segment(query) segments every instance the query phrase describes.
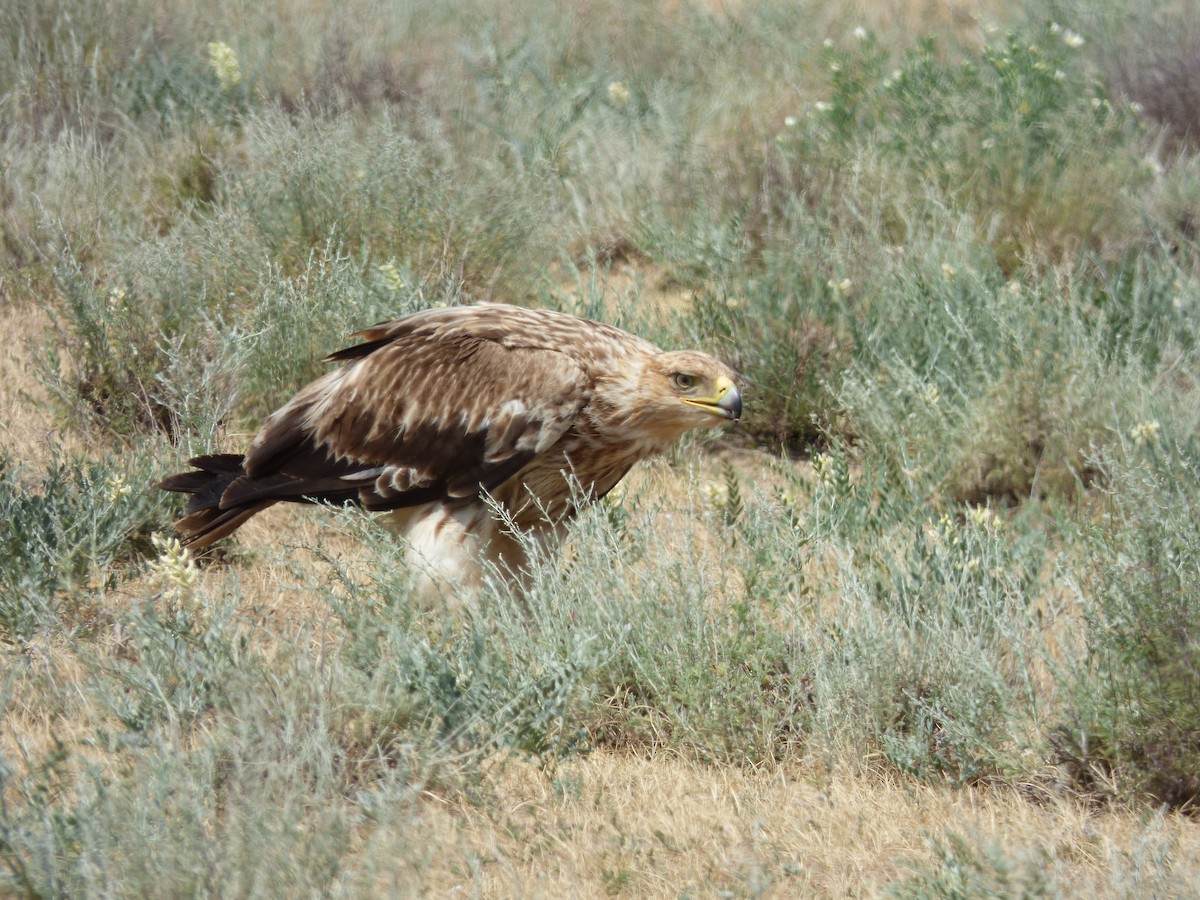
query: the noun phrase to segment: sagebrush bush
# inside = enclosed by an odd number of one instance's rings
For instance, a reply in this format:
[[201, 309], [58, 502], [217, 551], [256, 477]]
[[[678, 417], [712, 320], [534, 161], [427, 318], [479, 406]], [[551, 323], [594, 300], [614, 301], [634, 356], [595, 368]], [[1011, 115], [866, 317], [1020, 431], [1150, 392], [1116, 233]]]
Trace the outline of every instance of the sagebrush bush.
[[818, 482], [810, 511], [801, 521], [815, 534], [815, 552], [832, 552], [836, 562], [826, 582], [840, 600], [821, 616], [822, 638], [812, 637], [819, 654], [814, 666], [814, 728], [828, 747], [869, 747], [896, 768], [919, 777], [961, 784], [998, 778], [1023, 769], [1022, 752], [1028, 748], [1037, 706], [1027, 684], [1041, 653], [1029, 597], [1042, 568], [1043, 542], [1010, 526], [994, 509], [954, 508], [934, 518], [922, 498], [897, 496], [868, 516], [846, 517], [844, 508], [874, 495], [875, 477], [853, 481], [836, 456], [817, 456]]
[[[536, 567], [532, 586], [522, 599], [498, 582], [457, 630], [429, 633], [441, 620], [411, 606], [411, 574], [393, 562], [398, 551], [375, 536], [369, 542], [381, 562], [370, 567], [366, 585], [343, 581], [350, 594], [337, 608], [350, 616], [353, 658], [370, 678], [407, 686], [404, 720], [426, 722], [453, 743], [476, 747], [482, 742], [531, 752], [548, 761], [597, 746], [622, 747], [674, 746], [705, 759], [751, 762], [785, 756], [802, 740], [805, 687], [804, 663], [787, 635], [771, 627], [769, 613], [756, 601], [737, 599], [735, 588], [710, 579], [683, 559], [667, 570], [622, 567], [620, 560], [646, 557], [647, 511], [629, 500], [633, 508], [590, 512], [581, 523], [564, 573], [546, 559]], [[380, 624], [373, 610], [392, 610], [395, 624]], [[757, 566], [751, 555], [743, 570], [753, 582]]]
[[1172, 154], [1184, 148], [1195, 149], [1200, 139], [1197, 123], [1200, 119], [1200, 31], [1185, 7], [1149, 10], [1135, 6], [1127, 9], [1115, 8], [1098, 17], [1097, 33], [1106, 46], [1100, 57], [1102, 69], [1115, 95], [1127, 97], [1141, 105], [1148, 118], [1164, 130], [1165, 150]]
[[941, 837], [926, 837], [927, 842], [934, 855], [934, 862], [921, 866], [916, 873], [889, 886], [889, 895], [902, 898], [953, 898], [976, 897], [998, 898], [1016, 896], [1028, 899], [1057, 896], [1066, 887], [1055, 883], [1051, 851], [1043, 847], [1029, 847], [1013, 848], [986, 843], [954, 832], [947, 832]]
[[702, 295], [698, 297], [694, 314], [697, 332], [708, 336], [709, 342], [718, 341], [715, 349], [744, 377], [749, 401], [740, 427], [765, 445], [799, 452], [835, 433], [840, 409], [835, 389], [854, 358], [853, 338], [836, 323], [828, 324], [811, 311], [799, 291], [813, 294], [836, 289], [807, 285], [755, 285], [733, 296]]
[[113, 589], [147, 551], [151, 532], [166, 525], [162, 499], [147, 492], [145, 481], [151, 469], [140, 460], [132, 466], [65, 458], [56, 461], [43, 473], [25, 471], [7, 456], [0, 455], [0, 642], [18, 644], [60, 621], [85, 625], [89, 617], [89, 604], [103, 591]]
[[[180, 598], [187, 606], [167, 615], [154, 608], [163, 598], [145, 596], [145, 606], [119, 618], [127, 643], [87, 659], [91, 700], [72, 723], [71, 735], [42, 753], [31, 753], [0, 768], [6, 801], [0, 808], [0, 855], [11, 883], [27, 893], [119, 891], [148, 896], [236, 889], [256, 897], [284, 889], [321, 894], [336, 882], [356, 878], [351, 859], [354, 835], [370, 823], [387, 828], [393, 842], [407, 833], [409, 809], [422, 776], [415, 757], [400, 755], [385, 759], [363, 748], [339, 728], [347, 709], [370, 704], [362, 688], [333, 658], [319, 664], [303, 645], [286, 646], [266, 668], [260, 650], [264, 635], [221, 614], [236, 606], [237, 592], [221, 597], [202, 590]], [[94, 748], [102, 748], [119, 768], [106, 772], [87, 762]], [[44, 700], [61, 703], [63, 696], [46, 686]], [[420, 867], [420, 854], [407, 856], [404, 866]], [[419, 765], [433, 761], [426, 752]]]
[[1149, 797], [1155, 802], [1194, 813], [1200, 796], [1200, 742], [1200, 641], [1196, 635], [1197, 556], [1200, 552], [1200, 531], [1196, 526], [1196, 449], [1192, 437], [1177, 444], [1155, 427], [1134, 432], [1147, 463], [1122, 472], [1112, 508], [1117, 528], [1096, 538], [1103, 543], [1096, 556], [1105, 562], [1094, 571], [1081, 573], [1080, 585], [1087, 625], [1087, 656], [1077, 670], [1070, 715], [1052, 735], [1052, 744], [1074, 782], [1087, 791], [1125, 801]]
[[[1098, 450], [1114, 443], [1137, 401], [1137, 386], [1158, 354], [1177, 344], [1162, 308], [1171, 301], [1153, 285], [1163, 274], [1140, 278], [1133, 294], [1120, 280], [1098, 283], [1088, 276], [1088, 266], [1060, 271], [1053, 279], [1006, 280], [993, 263], [976, 268], [944, 263], [930, 273], [917, 264], [882, 283], [884, 318], [863, 338], [858, 363], [843, 379], [839, 398], [854, 432], [873, 458], [884, 459], [931, 490], [959, 502], [1015, 504], [1027, 498], [1076, 497], [1100, 476], [1091, 461]], [[935, 241], [929, 254], [936, 261], [947, 248]]]

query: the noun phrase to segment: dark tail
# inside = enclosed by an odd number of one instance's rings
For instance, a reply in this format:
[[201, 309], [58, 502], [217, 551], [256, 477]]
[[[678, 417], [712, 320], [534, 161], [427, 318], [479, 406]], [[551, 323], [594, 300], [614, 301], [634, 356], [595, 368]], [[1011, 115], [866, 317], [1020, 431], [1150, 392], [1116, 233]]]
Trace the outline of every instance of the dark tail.
[[194, 549], [204, 548], [230, 534], [256, 513], [283, 499], [276, 497], [250, 499], [222, 508], [221, 501], [227, 489], [237, 480], [244, 477], [243, 456], [239, 454], [214, 454], [194, 458], [188, 461], [196, 470], [171, 476], [158, 484], [161, 489], [190, 495], [185, 516], [174, 524], [184, 538], [183, 543]]

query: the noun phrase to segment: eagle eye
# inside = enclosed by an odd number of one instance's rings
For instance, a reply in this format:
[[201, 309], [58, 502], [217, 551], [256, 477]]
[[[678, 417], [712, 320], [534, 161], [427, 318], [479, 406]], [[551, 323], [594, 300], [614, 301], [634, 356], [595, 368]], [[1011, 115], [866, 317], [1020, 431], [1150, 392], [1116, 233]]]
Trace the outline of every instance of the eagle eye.
[[696, 377], [690, 374], [680, 372], [673, 375], [672, 380], [675, 386], [684, 390], [690, 389], [695, 383]]

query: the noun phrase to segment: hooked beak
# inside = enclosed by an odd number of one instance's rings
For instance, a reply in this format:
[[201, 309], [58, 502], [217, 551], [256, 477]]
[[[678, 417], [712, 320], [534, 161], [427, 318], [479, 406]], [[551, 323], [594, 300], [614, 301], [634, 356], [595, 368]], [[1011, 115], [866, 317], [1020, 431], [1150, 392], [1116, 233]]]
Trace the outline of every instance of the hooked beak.
[[732, 380], [725, 376], [721, 376], [716, 383], [717, 391], [712, 397], [695, 399], [683, 398], [683, 402], [693, 405], [726, 419], [735, 421], [740, 419], [742, 411], [742, 399], [740, 393]]

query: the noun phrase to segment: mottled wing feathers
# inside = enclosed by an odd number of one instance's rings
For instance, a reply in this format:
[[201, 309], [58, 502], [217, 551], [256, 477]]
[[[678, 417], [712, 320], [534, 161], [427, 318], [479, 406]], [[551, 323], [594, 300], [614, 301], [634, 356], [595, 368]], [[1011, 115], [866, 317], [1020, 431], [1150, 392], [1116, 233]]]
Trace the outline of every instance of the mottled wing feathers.
[[594, 496], [604, 496], [637, 460], [661, 451], [684, 431], [738, 416], [741, 403], [732, 372], [711, 357], [689, 352], [665, 353], [646, 341], [619, 329], [562, 313], [500, 305], [429, 310], [369, 328], [355, 335], [361, 342], [328, 357], [340, 366], [306, 386], [263, 424], [245, 456], [218, 455], [194, 459], [198, 471], [170, 477], [161, 486], [191, 495], [186, 516], [177, 524], [191, 546], [204, 547], [233, 531], [255, 513], [280, 501], [350, 502], [374, 511], [426, 506], [410, 523], [437, 559], [458, 559], [490, 544], [487, 509], [476, 501], [481, 489], [490, 491], [520, 529], [556, 528], [573, 513], [574, 496], [567, 470]]
[[[485, 313], [473, 322], [437, 309], [361, 332], [365, 343], [331, 357], [346, 364], [312, 383], [264, 424], [245, 459], [245, 475], [228, 486], [221, 501], [222, 509], [260, 500], [305, 497], [334, 500], [356, 499], [369, 509], [390, 509], [446, 498], [466, 498], [501, 484], [564, 435], [587, 399], [591, 381], [570, 347], [544, 348], [536, 335], [517, 335], [505, 315], [487, 315], [488, 307], [479, 307]], [[518, 318], [516, 330], [528, 325]]]

